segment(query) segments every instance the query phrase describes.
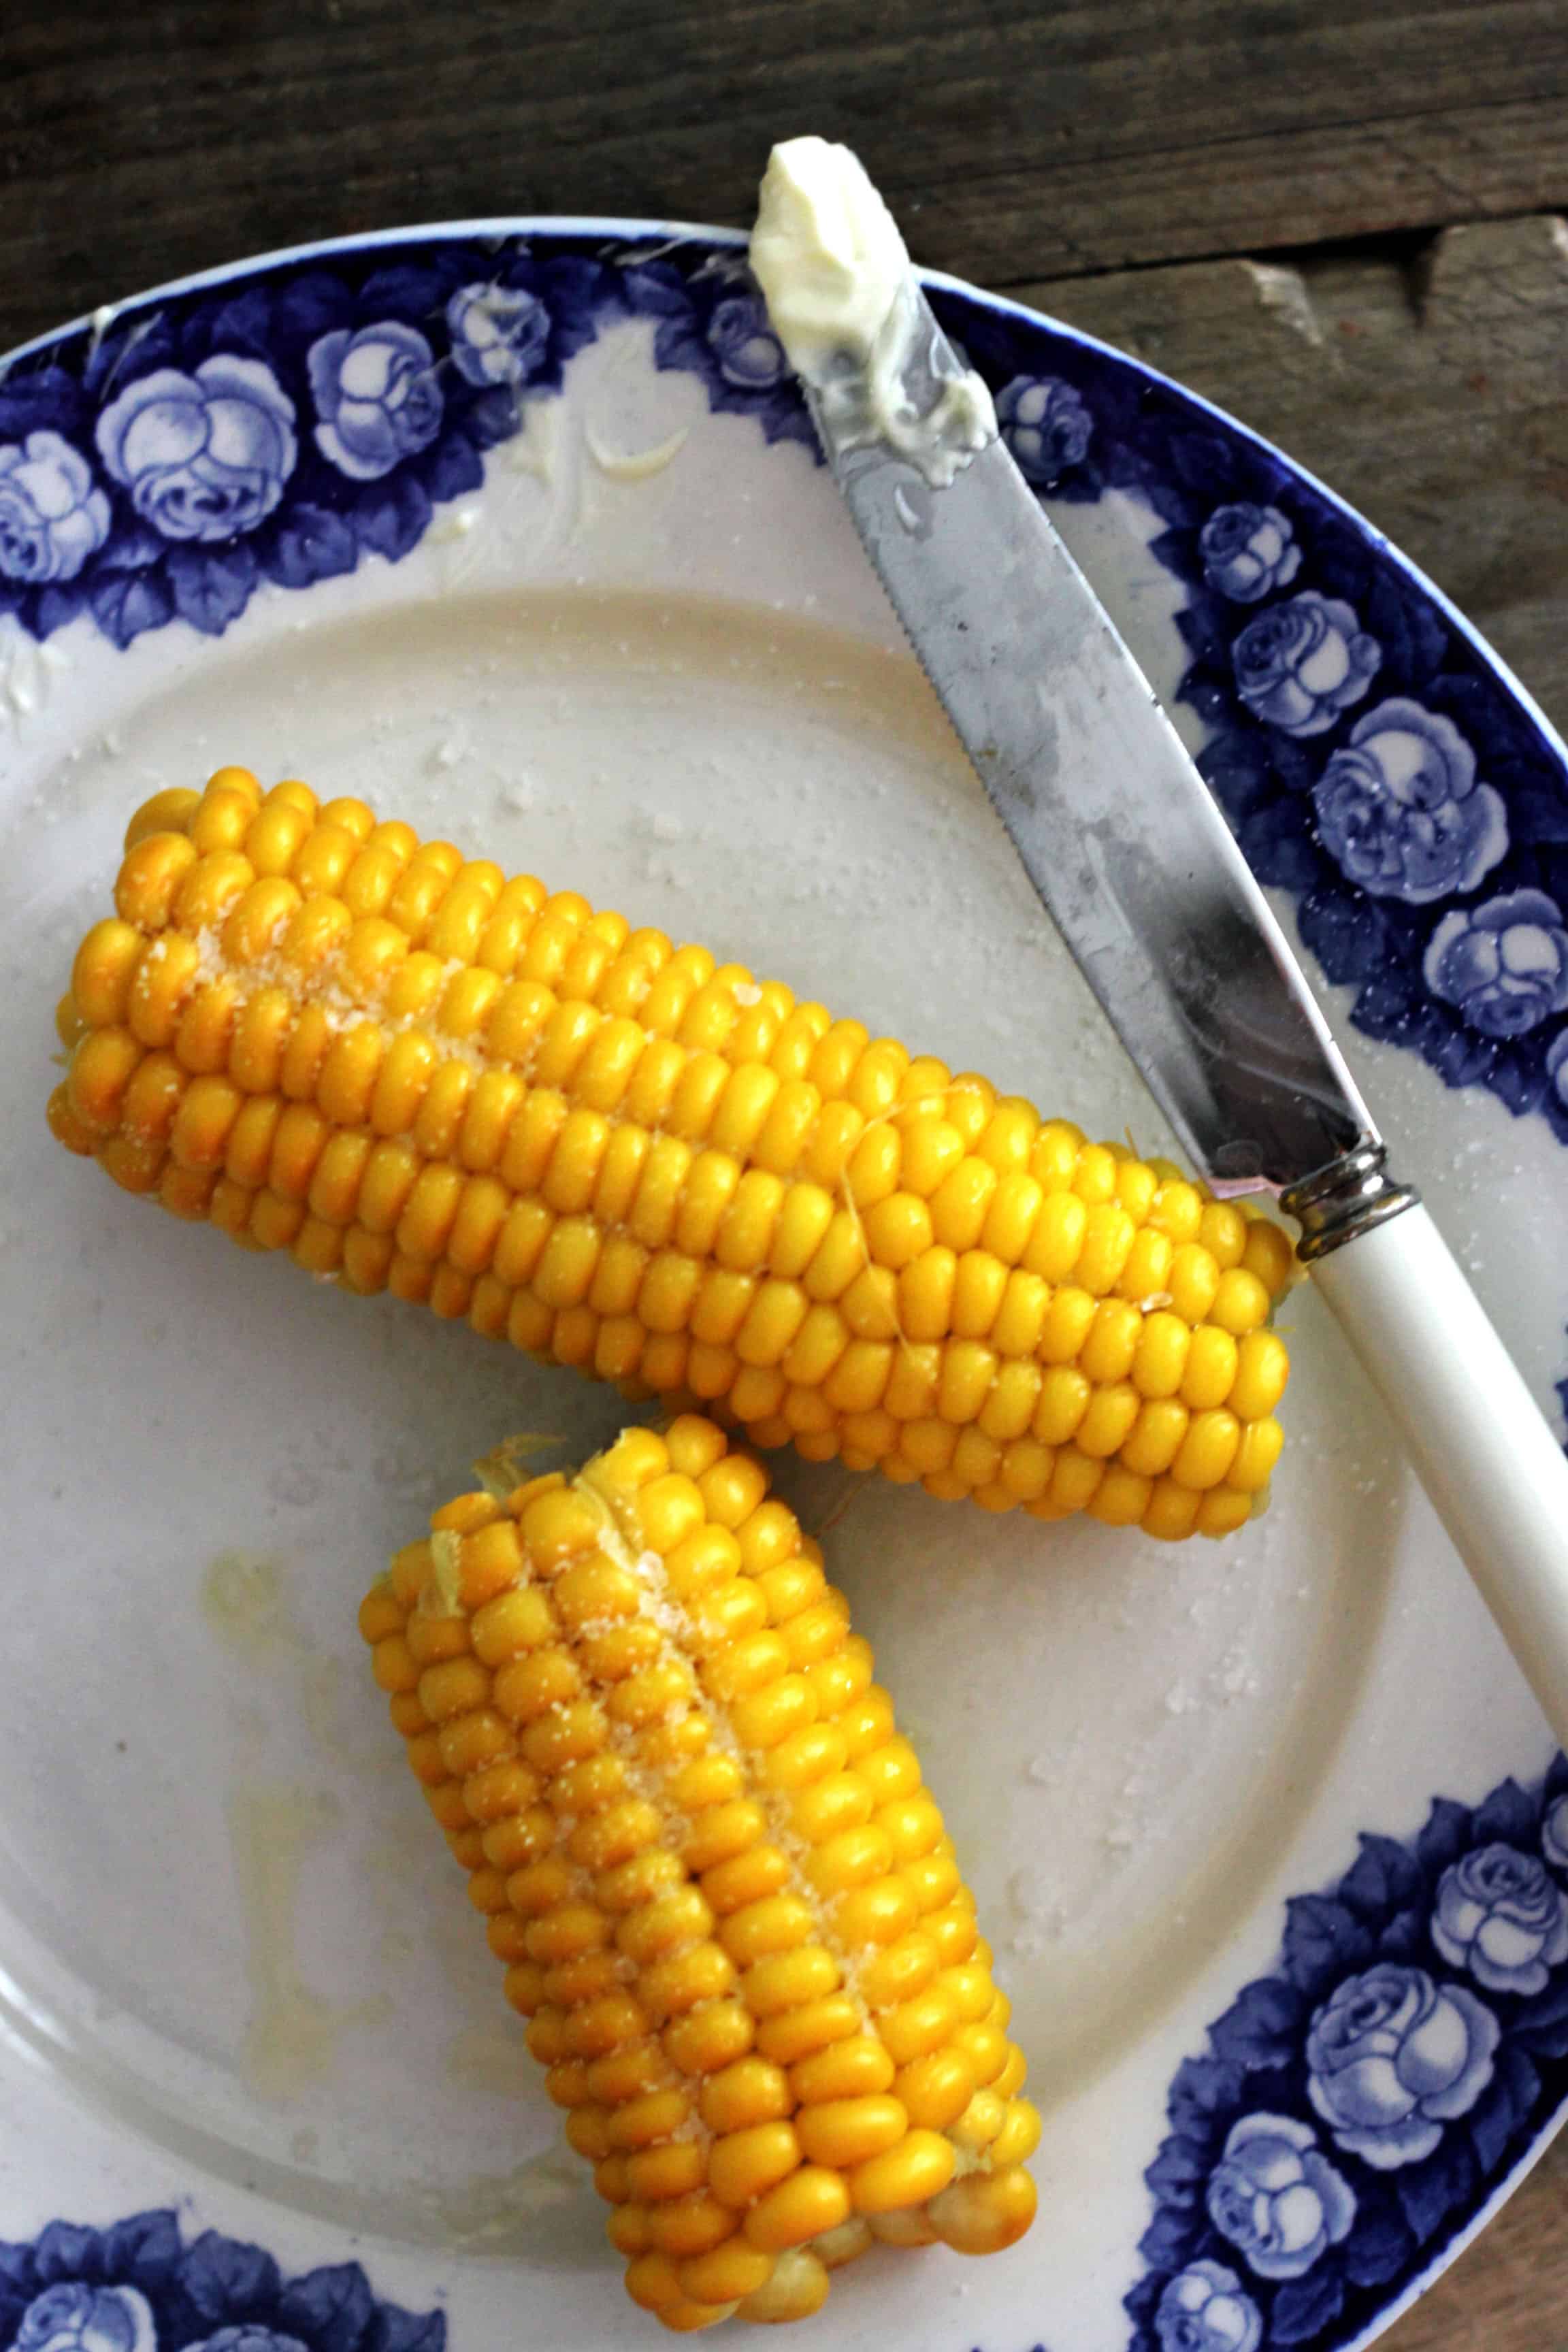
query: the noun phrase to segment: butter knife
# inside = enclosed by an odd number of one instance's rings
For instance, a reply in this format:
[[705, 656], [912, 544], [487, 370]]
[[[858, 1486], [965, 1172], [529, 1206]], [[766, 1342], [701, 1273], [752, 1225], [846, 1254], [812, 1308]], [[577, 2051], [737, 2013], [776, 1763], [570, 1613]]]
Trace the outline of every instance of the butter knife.
[[1188, 1154], [1217, 1195], [1270, 1192], [1301, 1229], [1298, 1250], [1390, 1410], [1423, 1485], [1563, 1744], [1568, 1748], [1568, 1460], [1416, 1192], [1389, 1174], [1383, 1141], [1275, 918], [1158, 698], [1014, 462], [982, 403], [963, 407], [964, 440], [955, 448], [942, 424], [965, 369], [911, 279], [897, 382], [879, 405], [903, 420], [895, 442], [829, 374], [805, 386], [826, 457], [877, 572], [1035, 887]]

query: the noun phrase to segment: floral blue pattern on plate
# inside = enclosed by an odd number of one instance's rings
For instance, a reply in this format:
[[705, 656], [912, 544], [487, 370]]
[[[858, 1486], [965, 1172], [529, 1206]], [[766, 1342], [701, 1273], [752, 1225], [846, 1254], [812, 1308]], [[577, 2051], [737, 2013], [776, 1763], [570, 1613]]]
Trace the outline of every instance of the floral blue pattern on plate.
[[[1098, 346], [949, 287], [935, 304], [994, 387], [1007, 446], [1041, 495], [1071, 503], [1133, 490], [1164, 520], [1154, 551], [1189, 592], [1181, 623], [1192, 657], [1181, 691], [1211, 732], [1200, 761], [1259, 877], [1294, 896], [1304, 938], [1330, 979], [1357, 990], [1351, 1019], [1370, 1035], [1415, 1050], [1452, 1086], [1485, 1085], [1517, 1113], [1538, 1112], [1568, 1141], [1568, 793], [1562, 765], [1476, 646], [1350, 517], [1203, 406]], [[485, 453], [520, 429], [526, 404], [559, 392], [564, 363], [614, 319], [650, 320], [657, 366], [698, 376], [712, 409], [750, 417], [768, 439], [815, 445], [805, 410], [739, 251], [682, 239], [658, 248], [555, 232], [529, 238], [458, 238], [278, 264], [245, 282], [151, 302], [25, 354], [0, 381], [0, 610], [42, 638], [85, 611], [117, 645], [177, 620], [216, 635], [237, 618], [262, 581], [297, 591], [374, 560], [397, 562], [419, 541], [439, 504], [480, 487]]]
[[559, 392], [564, 362], [594, 335], [605, 305], [618, 306], [618, 279], [588, 253], [456, 238], [386, 256], [279, 267], [244, 284], [177, 298], [61, 339], [0, 376], [0, 607], [41, 638], [85, 611], [118, 646], [179, 618], [207, 635], [223, 633], [263, 581], [299, 590], [375, 557], [395, 562], [419, 541], [437, 504], [480, 487], [483, 452], [519, 429], [522, 400]]
[[1495, 788], [1478, 781], [1475, 753], [1452, 722], [1410, 700], [1396, 697], [1378, 704], [1352, 725], [1346, 744], [1334, 751], [1312, 793], [1320, 837], [1347, 876], [1371, 895], [1426, 904], [1476, 887], [1507, 852], [1509, 836], [1506, 809]]
[[996, 393], [996, 412], [1002, 436], [1025, 478], [1038, 488], [1049, 488], [1085, 458], [1093, 432], [1093, 418], [1079, 394], [1059, 377], [1016, 375]]
[[1413, 2279], [1419, 2278], [1533, 2145], [1568, 2092], [1568, 1760], [1559, 1755], [1538, 1789], [1505, 1780], [1474, 1810], [1440, 1798], [1415, 1840], [1363, 1835], [1358, 1861], [1332, 1890], [1290, 1900], [1279, 1969], [1249, 1984], [1209, 2030], [1207, 2053], [1184, 2064], [1170, 2091], [1168, 2136], [1146, 2175], [1156, 2210], [1141, 2248], [1149, 2269], [1128, 2296], [1132, 2352], [1254, 2352], [1271, 2344], [1324, 2351], [1356, 2341]]
[[0, 2342], [15, 2352], [444, 2352], [447, 2329], [443, 2313], [415, 2314], [375, 2297], [361, 2264], [348, 2262], [286, 2278], [270, 2253], [252, 2243], [208, 2231], [185, 2242], [174, 2210], [138, 2212], [103, 2230], [55, 2221], [29, 2242], [0, 2244]]
[[[1014, 312], [1000, 320], [980, 299], [947, 291], [936, 304], [1012, 415], [1059, 418], [1068, 393], [1091, 429], [1077, 428], [1046, 460], [1053, 500], [1099, 499], [1109, 488], [1139, 494], [1166, 523], [1152, 551], [1188, 591], [1180, 624], [1191, 657], [1180, 691], [1210, 731], [1198, 761], [1260, 879], [1294, 898], [1303, 938], [1329, 979], [1356, 990], [1351, 1020], [1368, 1035], [1416, 1051], [1452, 1087], [1483, 1084], [1516, 1113], [1540, 1112], [1568, 1142], [1568, 782], [1561, 756], [1511, 697], [1479, 647], [1357, 520], [1214, 413], [1112, 355], [1041, 323], [1033, 408], [1027, 408], [1017, 361], [1032, 330]], [[1004, 429], [1025, 470], [1039, 478], [1032, 446], [1004, 416]]]

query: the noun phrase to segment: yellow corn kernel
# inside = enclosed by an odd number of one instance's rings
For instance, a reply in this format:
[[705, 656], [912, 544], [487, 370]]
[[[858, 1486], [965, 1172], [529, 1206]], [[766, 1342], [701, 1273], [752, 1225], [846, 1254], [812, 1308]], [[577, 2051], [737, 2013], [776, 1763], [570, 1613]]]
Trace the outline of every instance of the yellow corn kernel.
[[[681, 2261], [709, 2252], [736, 2233], [737, 2216], [705, 2191], [699, 2191], [645, 2209], [639, 2233], [646, 2242], [635, 2251], [646, 2251], [648, 2246]], [[612, 2226], [612, 2242], [622, 2245]]]
[[807, 2242], [837, 2229], [848, 2220], [851, 2209], [848, 2189], [840, 2171], [805, 2162], [758, 2200], [746, 2214], [743, 2227], [748, 2242], [773, 2252]]
[[879, 2015], [878, 2021], [880, 2036], [900, 2066], [941, 2047], [957, 2021], [952, 2000], [939, 1982]]
[[1140, 1524], [1152, 1496], [1152, 1479], [1128, 1469], [1122, 1462], [1107, 1465], [1089, 1507], [1091, 1514], [1104, 1525], [1127, 1526]]
[[[154, 794], [139, 808], [129, 823], [123, 840], [127, 850], [149, 835], [162, 832], [188, 833], [204, 796], [186, 788], [170, 788]], [[229, 778], [241, 779], [251, 787], [251, 796], [246, 803], [247, 819], [259, 795], [254, 778], [242, 770], [219, 771], [209, 782], [208, 792], [220, 791]]]
[[110, 917], [93, 926], [79, 949], [72, 969], [70, 992], [76, 1015], [87, 1030], [125, 1022], [132, 983], [151, 952], [142, 931], [131, 922]]
[[855, 2097], [823, 2101], [804, 2108], [795, 2120], [800, 2144], [807, 2158], [840, 2173], [898, 2145], [908, 2134], [910, 2118], [899, 2099], [887, 2095], [868, 2094]]
[[1249, 1217], [1242, 1265], [1262, 1283], [1269, 1299], [1279, 1299], [1296, 1276], [1298, 1269], [1292, 1247], [1284, 1231], [1265, 1216]]
[[1145, 1531], [1163, 1540], [1179, 1540], [1194, 1531], [1202, 1497], [1196, 1491], [1183, 1486], [1167, 1473], [1155, 1480], [1147, 1507], [1140, 1523]]
[[1270, 1415], [1246, 1424], [1229, 1472], [1228, 1486], [1244, 1495], [1251, 1496], [1261, 1492], [1268, 1483], [1283, 1445], [1283, 1433], [1279, 1422]]
[[782, 2068], [758, 2056], [749, 2055], [704, 2079], [700, 2102], [702, 2120], [714, 2134], [724, 2135], [761, 2124], [787, 2118], [795, 2106], [789, 2082]]
[[1121, 1449], [1118, 1465], [1135, 1475], [1157, 1475], [1168, 1470], [1184, 1437], [1191, 1418], [1187, 1408], [1173, 1397], [1157, 1397], [1142, 1404]]
[[763, 2252], [737, 2235], [708, 2252], [688, 2259], [678, 2266], [682, 2291], [696, 2304], [731, 2305], [764, 2286], [773, 2272], [772, 2252]]
[[1181, 1244], [1173, 1252], [1168, 1281], [1171, 1309], [1191, 1327], [1195, 1327], [1207, 1318], [1219, 1286], [1219, 1270], [1211, 1254], [1198, 1242]]
[[1182, 1486], [1204, 1492], [1221, 1484], [1229, 1470], [1238, 1448], [1241, 1426], [1234, 1414], [1222, 1407], [1194, 1413], [1171, 1467], [1171, 1475]]
[[1150, 1223], [1171, 1240], [1174, 1247], [1196, 1239], [1200, 1229], [1205, 1201], [1199, 1188], [1182, 1177], [1169, 1162], [1152, 1162], [1161, 1181], [1150, 1212]]
[[1008, 2101], [1006, 2116], [1001, 2130], [991, 2147], [992, 2164], [998, 2168], [1016, 2166], [1027, 2160], [1038, 2145], [1042, 2127], [1039, 2113], [1029, 2100], [1014, 2098]]
[[1203, 1208], [1198, 1238], [1208, 1250], [1222, 1273], [1239, 1265], [1246, 1246], [1247, 1222], [1239, 1209], [1231, 1202], [1210, 1202]]
[[963, 2115], [974, 2093], [974, 2077], [963, 2053], [945, 2047], [911, 2061], [899, 2070], [894, 2080], [895, 2093], [913, 2126], [946, 2131]]
[[695, 2077], [716, 2072], [746, 2053], [756, 2037], [755, 2022], [741, 1999], [719, 2000], [707, 2008], [674, 2020], [662, 2032], [663, 2046], [673, 2063]]
[[1256, 1330], [1265, 1322], [1270, 1305], [1269, 1295], [1258, 1276], [1237, 1264], [1221, 1273], [1210, 1314], [1214, 1322], [1238, 1339]]
[[1118, 1453], [1129, 1437], [1139, 1415], [1141, 1401], [1132, 1382], [1124, 1381], [1113, 1386], [1096, 1386], [1091, 1389], [1085, 1410], [1071, 1435], [1079, 1453], [1102, 1462]]
[[1211, 1490], [1201, 1496], [1194, 1526], [1197, 1533], [1213, 1538], [1232, 1533], [1252, 1515], [1254, 1506], [1253, 1497], [1245, 1491], [1229, 1485]]
[[1251, 1330], [1239, 1342], [1237, 1377], [1227, 1399], [1230, 1410], [1244, 1423], [1258, 1422], [1272, 1412], [1282, 1396], [1289, 1376], [1289, 1360], [1284, 1345], [1276, 1333], [1267, 1330]]
[[801, 2160], [801, 2147], [794, 2126], [786, 2121], [776, 2121], [745, 2128], [716, 2138], [708, 2154], [708, 2181], [713, 2194], [723, 2204], [742, 2210], [794, 2171]]
[[1141, 1397], [1150, 1401], [1173, 1396], [1181, 1387], [1192, 1339], [1191, 1328], [1178, 1316], [1163, 1309], [1152, 1312], [1142, 1319], [1132, 1356], [1131, 1375]]
[[784, 2012], [795, 2012], [834, 1993], [840, 1980], [840, 1966], [834, 1954], [821, 1944], [807, 1944], [788, 1952], [775, 1954], [757, 1962], [747, 1970], [743, 1982], [746, 2000], [755, 2017], [767, 2020]]
[[674, 2263], [668, 2256], [656, 2251], [637, 2255], [628, 2265], [626, 2275], [626, 2291], [633, 2301], [645, 2309], [657, 2313], [680, 2304], [682, 2293]]
[[1233, 1336], [1215, 1324], [1205, 1323], [1194, 1330], [1180, 1390], [1181, 1401], [1196, 1413], [1222, 1407], [1235, 1384], [1239, 1370], [1239, 1350]]
[[978, 2255], [1002, 2251], [1026, 2234], [1036, 2214], [1037, 2197], [1032, 2178], [1016, 2164], [1006, 2169], [971, 2174], [950, 2184], [931, 2200], [926, 2210], [931, 2226], [945, 2244], [960, 2253]]
[[[197, 866], [199, 854], [192, 842], [184, 835], [158, 829], [129, 841], [114, 892], [116, 910], [122, 921], [148, 932], [161, 931], [168, 923], [185, 877]], [[252, 878], [247, 866], [244, 879]]]
[[876, 2035], [866, 2033], [832, 2044], [803, 2060], [791, 2070], [789, 2083], [795, 2100], [805, 2107], [888, 2091], [894, 2082], [895, 2067], [890, 2055]]
[[1079, 1367], [1098, 1389], [1126, 1381], [1131, 1374], [1144, 1321], [1139, 1308], [1125, 1298], [1104, 1298], [1096, 1308], [1089, 1330], [1078, 1357]]
[[952, 2141], [941, 2133], [911, 2128], [897, 2145], [858, 2165], [849, 2175], [848, 2185], [854, 2211], [865, 2215], [882, 2215], [924, 2203], [945, 2188], [954, 2173], [958, 2152]]

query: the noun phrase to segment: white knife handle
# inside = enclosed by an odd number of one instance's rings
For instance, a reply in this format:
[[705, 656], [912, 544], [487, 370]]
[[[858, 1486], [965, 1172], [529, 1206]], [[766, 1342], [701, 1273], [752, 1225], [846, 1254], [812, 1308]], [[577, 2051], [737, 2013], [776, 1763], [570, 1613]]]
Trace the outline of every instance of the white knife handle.
[[1313, 1264], [1314, 1284], [1333, 1311], [1392, 1414], [1429, 1497], [1539, 1699], [1560, 1745], [1568, 1748], [1568, 1460], [1426, 1210], [1416, 1203], [1332, 1249]]

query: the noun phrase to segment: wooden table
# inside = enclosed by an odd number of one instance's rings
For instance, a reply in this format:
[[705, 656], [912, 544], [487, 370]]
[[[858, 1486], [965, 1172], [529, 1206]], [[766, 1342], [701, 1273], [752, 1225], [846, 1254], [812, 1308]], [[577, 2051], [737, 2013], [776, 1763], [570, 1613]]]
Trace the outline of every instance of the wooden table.
[[[1561, 726], [1568, 727], [1568, 0], [888, 0], [866, 8], [816, 0], [5, 0], [0, 16], [0, 347], [168, 277], [300, 239], [423, 220], [534, 211], [626, 213], [743, 224], [769, 141], [805, 127], [855, 143], [892, 200], [920, 258], [1015, 293], [1140, 354], [1274, 436], [1404, 545], [1489, 635]], [[1445, 2281], [1384, 2338], [1392, 2352], [1552, 2352], [1568, 2341], [1568, 2141]]]

